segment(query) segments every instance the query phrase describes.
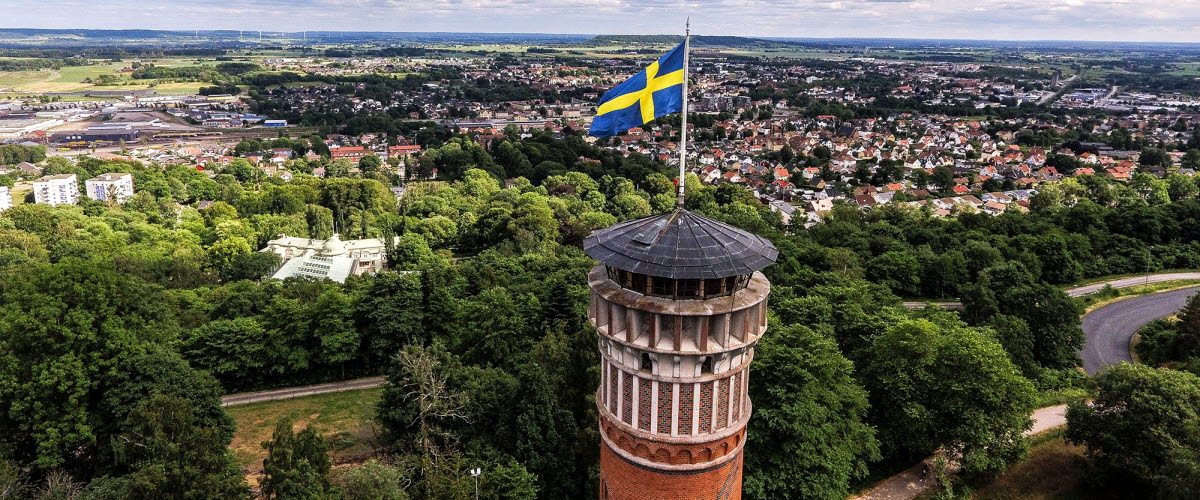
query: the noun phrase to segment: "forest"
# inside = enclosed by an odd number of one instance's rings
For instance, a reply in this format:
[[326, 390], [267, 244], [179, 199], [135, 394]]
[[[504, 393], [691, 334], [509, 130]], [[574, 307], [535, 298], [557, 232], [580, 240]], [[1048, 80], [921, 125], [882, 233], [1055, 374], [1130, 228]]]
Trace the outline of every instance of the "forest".
[[[569, 131], [500, 139], [488, 150], [466, 137], [452, 137], [429, 149], [411, 169], [438, 172], [439, 180], [412, 182], [398, 201], [387, 187], [402, 180], [371, 167], [356, 173], [323, 158], [327, 178], [308, 176], [315, 164], [291, 159], [292, 182], [266, 176], [241, 159], [219, 167], [214, 178], [192, 168], [103, 160], [46, 160], [46, 173], [132, 172], [138, 193], [122, 206], [88, 200], [77, 206], [18, 205], [0, 215], [0, 264], [9, 278], [0, 284], [0, 488], [14, 498], [246, 498], [253, 492], [228, 449], [234, 426], [218, 402], [227, 393], [379, 375], [389, 378], [375, 416], [384, 444], [367, 464], [333, 472], [321, 430], [278, 424], [256, 492], [270, 498], [471, 498], [473, 483], [463, 470], [480, 466], [487, 499], [579, 498], [595, 495], [599, 446], [594, 395], [598, 381], [595, 333], [586, 322], [586, 272], [595, 264], [578, 247], [590, 231], [673, 208], [673, 183], [665, 165], [637, 155], [624, 156], [591, 146]], [[947, 219], [900, 204], [866, 211], [844, 204], [812, 228], [790, 227], [740, 185], [705, 186], [689, 174], [685, 208], [770, 238], [781, 254], [764, 272], [772, 283], [770, 330], [756, 348], [744, 485], [747, 498], [844, 498], [871, 480], [943, 449], [961, 463], [965, 479], [993, 477], [1024, 455], [1030, 412], [1066, 389], [1119, 395], [1122, 378], [1104, 378], [1096, 386], [1077, 371], [1081, 308], [1060, 286], [1099, 276], [1200, 266], [1200, 188], [1189, 178], [1139, 178], [1126, 185], [1087, 175], [1040, 191], [1028, 212], [988, 216], [965, 211]], [[388, 241], [389, 270], [338, 282], [261, 279], [279, 265], [277, 256], [257, 251], [278, 234], [325, 239], [336, 230], [345, 238], [381, 237]], [[1163, 444], [1156, 462], [1172, 467], [1195, 466], [1195, 442]], [[1200, 383], [1147, 368], [1118, 376], [1154, 379], [1173, 391], [1200, 391]], [[966, 310], [904, 309], [900, 299], [960, 297]], [[1184, 487], [1139, 468], [1114, 488], [1148, 484], [1162, 492]], [[1112, 449], [1096, 466], [1120, 469], [1121, 450]], [[1101, 442], [1105, 435], [1080, 425], [1079, 442]]]

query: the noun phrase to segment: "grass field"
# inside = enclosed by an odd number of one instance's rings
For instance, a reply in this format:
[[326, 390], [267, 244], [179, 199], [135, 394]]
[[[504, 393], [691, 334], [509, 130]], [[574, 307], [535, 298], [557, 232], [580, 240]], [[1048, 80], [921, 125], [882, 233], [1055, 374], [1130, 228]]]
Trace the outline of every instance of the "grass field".
[[310, 424], [319, 429], [330, 441], [333, 447], [334, 464], [360, 460], [372, 452], [376, 434], [373, 420], [375, 406], [381, 394], [382, 388], [325, 394], [285, 400], [265, 402], [226, 408], [227, 413], [234, 419], [236, 426], [234, 438], [230, 446], [240, 465], [247, 466], [252, 475], [260, 473], [265, 452], [261, 446], [262, 442], [269, 440], [278, 421], [285, 418], [293, 420], [293, 430], [299, 430]]
[[26, 181], [16, 182], [10, 190], [11, 201], [14, 206], [24, 204], [26, 196], [33, 191], [32, 182]]
[[1183, 62], [1174, 64], [1180, 68], [1166, 73], [1168, 74], [1178, 76], [1187, 76], [1200, 77], [1200, 62]]
[[1033, 444], [1028, 458], [1012, 467], [991, 483], [977, 489], [973, 498], [981, 500], [1049, 500], [1100, 499], [1107, 498], [1101, 492], [1091, 491], [1084, 483], [1084, 447], [1067, 443], [1063, 437], [1064, 429], [1049, 430], [1033, 438]]
[[[70, 92], [90, 89], [105, 90], [149, 89], [154, 80], [127, 80], [128, 84], [105, 86], [99, 86], [83, 82], [87, 79], [95, 79], [102, 75], [114, 75], [116, 70], [130, 65], [130, 62], [108, 62], [85, 66], [70, 66], [57, 70], [24, 71], [16, 72], [0, 72], [0, 88], [11, 88], [20, 92], [40, 93], [45, 92]], [[158, 84], [153, 88], [160, 94], [180, 95], [197, 93], [198, 89], [209, 84], [202, 82], [171, 82]], [[175, 67], [180, 66], [211, 65], [216, 61], [177, 58], [143, 61], [154, 65]]]
[[28, 85], [45, 80], [54, 76], [52, 72], [48, 70], [40, 70], [36, 71], [18, 71], [0, 72], [0, 88], [8, 89], [11, 88], [23, 88]]

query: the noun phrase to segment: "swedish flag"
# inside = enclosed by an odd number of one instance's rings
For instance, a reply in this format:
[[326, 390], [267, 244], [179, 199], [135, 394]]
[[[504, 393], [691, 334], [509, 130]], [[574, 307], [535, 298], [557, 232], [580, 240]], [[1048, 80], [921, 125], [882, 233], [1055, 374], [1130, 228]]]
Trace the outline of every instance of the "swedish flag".
[[601, 100], [588, 134], [598, 137], [612, 137], [623, 131], [640, 126], [661, 116], [683, 110], [683, 96], [685, 44], [680, 44], [641, 72], [605, 93]]

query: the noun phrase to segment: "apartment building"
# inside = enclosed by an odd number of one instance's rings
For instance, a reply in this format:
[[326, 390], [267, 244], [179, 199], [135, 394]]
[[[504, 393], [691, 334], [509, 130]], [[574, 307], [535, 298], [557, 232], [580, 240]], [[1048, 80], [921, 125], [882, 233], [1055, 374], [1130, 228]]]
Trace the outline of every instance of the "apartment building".
[[59, 174], [40, 178], [33, 183], [35, 202], [53, 205], [68, 204], [76, 204], [80, 195], [78, 187], [77, 175], [72, 174]]
[[85, 181], [86, 195], [93, 199], [103, 201], [115, 201], [123, 204], [134, 192], [132, 175], [128, 173], [106, 173]]

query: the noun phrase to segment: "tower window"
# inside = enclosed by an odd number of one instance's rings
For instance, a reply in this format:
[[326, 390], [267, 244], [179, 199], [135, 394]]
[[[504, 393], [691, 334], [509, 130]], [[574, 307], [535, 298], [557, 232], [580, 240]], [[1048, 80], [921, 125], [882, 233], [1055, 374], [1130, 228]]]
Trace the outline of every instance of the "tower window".
[[713, 373], [713, 358], [710, 356], [705, 356], [701, 364], [701, 374], [709, 374]]
[[677, 294], [678, 298], [692, 299], [700, 297], [700, 280], [693, 280], [689, 279], [687, 280], [679, 280], [677, 283]]
[[640, 360], [640, 369], [644, 371], [652, 371], [653, 366], [652, 365], [651, 356], [647, 353], [642, 353]]

